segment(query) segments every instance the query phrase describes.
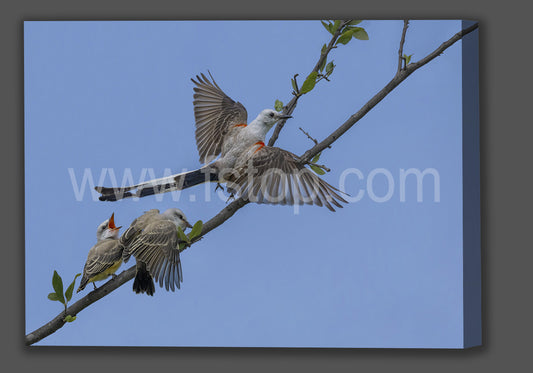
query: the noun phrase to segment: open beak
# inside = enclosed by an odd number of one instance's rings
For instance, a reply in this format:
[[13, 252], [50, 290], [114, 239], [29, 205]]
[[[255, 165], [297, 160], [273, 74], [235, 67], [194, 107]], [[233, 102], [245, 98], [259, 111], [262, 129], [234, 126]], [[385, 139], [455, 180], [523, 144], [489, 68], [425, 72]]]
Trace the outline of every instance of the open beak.
[[118, 230], [123, 226], [117, 227], [115, 226], [114, 217], [114, 213], [113, 213], [109, 220], [108, 224], [108, 228], [112, 229], [113, 230]]

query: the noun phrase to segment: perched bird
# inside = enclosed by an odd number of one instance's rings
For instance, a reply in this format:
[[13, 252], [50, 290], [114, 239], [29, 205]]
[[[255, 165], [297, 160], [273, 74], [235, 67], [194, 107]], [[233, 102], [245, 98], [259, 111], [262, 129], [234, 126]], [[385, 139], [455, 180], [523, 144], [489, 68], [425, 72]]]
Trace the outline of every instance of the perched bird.
[[177, 230], [180, 226], [184, 231], [187, 227], [192, 228], [182, 211], [176, 208], [170, 208], [160, 214], [158, 209], [149, 210], [134, 220], [120, 238], [120, 242], [123, 247], [123, 259], [126, 263], [132, 254], [137, 260], [137, 271], [133, 286], [133, 290], [137, 293], [146, 293], [153, 296], [155, 289], [153, 278], [162, 288], [165, 284], [165, 289], [175, 291], [175, 286], [179, 289], [183, 279], [178, 244], [178, 235]]
[[333, 206], [341, 208], [340, 202], [348, 203], [339, 195], [340, 191], [323, 180], [301, 163], [296, 155], [280, 148], [265, 145], [265, 136], [277, 121], [291, 117], [270, 109], [263, 110], [251, 123], [247, 124], [247, 111], [242, 104], [233, 100], [224, 93], [211, 76], [211, 81], [202, 73], [196, 80], [191, 79], [195, 85], [193, 102], [196, 125], [196, 141], [201, 163], [209, 163], [200, 169], [162, 178], [123, 188], [94, 187], [101, 195], [99, 199], [105, 201], [112, 201], [133, 196], [142, 197], [149, 195], [187, 188], [205, 182], [227, 182], [228, 190], [252, 202], [261, 203], [289, 205], [298, 204], [312, 204], [325, 207], [334, 212]]
[[110, 276], [113, 276], [120, 266], [122, 262], [122, 254], [123, 248], [118, 239], [120, 227], [116, 227], [114, 221], [114, 212], [110, 218], [99, 225], [97, 229], [97, 242], [89, 251], [86, 263], [85, 264], [79, 288], [76, 290], [79, 292], [84, 289], [89, 282], [92, 282], [95, 289], [96, 289], [95, 281], [103, 280]]

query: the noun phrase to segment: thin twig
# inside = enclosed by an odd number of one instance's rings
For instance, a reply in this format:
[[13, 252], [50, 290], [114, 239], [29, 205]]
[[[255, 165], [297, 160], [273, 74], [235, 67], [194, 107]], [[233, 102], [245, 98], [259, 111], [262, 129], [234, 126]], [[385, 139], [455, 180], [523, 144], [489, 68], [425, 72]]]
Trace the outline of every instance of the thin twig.
[[[304, 128], [300, 127], [298, 128], [311, 140], [316, 144], [314, 145], [318, 144], [318, 140], [312, 137], [309, 133], [302, 129]], [[328, 148], [331, 148], [331, 146], [328, 146]]]
[[309, 133], [302, 129], [302, 127], [299, 127], [300, 130], [311, 140], [316, 144], [314, 145], [318, 144], [318, 141], [316, 139], [311, 136], [310, 135]]
[[399, 73], [402, 69], [402, 67], [405, 61], [405, 59], [403, 56], [403, 49], [405, 41], [406, 32], [409, 24], [409, 20], [404, 20], [404, 24], [398, 54], [399, 54], [398, 63], [398, 68], [397, 73]]
[[297, 82], [297, 76], [300, 74], [296, 73], [293, 77], [295, 88], [294, 92], [293, 90], [293, 95], [297, 97], [299, 97], [301, 95], [299, 89]]
[[317, 78], [316, 83], [320, 82], [321, 80], [325, 80], [329, 82], [330, 82], [329, 78], [326, 75], [322, 74], [318, 74]]

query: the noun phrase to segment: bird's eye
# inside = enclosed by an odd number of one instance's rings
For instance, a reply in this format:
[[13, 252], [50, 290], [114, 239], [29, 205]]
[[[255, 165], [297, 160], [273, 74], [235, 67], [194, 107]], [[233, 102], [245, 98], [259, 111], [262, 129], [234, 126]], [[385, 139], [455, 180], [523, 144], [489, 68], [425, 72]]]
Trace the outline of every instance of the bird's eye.
[[269, 115], [270, 117], [274, 117], [274, 113], [271, 112]]

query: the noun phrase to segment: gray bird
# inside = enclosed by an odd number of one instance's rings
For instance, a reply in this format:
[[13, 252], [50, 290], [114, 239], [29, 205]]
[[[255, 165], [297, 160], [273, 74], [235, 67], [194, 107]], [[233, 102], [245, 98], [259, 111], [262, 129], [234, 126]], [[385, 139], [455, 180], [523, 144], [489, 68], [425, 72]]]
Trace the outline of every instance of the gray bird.
[[79, 292], [84, 289], [89, 282], [92, 282], [95, 289], [96, 289], [95, 281], [103, 280], [110, 276], [113, 276], [120, 266], [122, 262], [122, 255], [123, 247], [120, 243], [118, 237], [120, 227], [116, 227], [114, 221], [114, 212], [109, 219], [101, 223], [97, 229], [97, 244], [90, 249], [88, 255], [83, 271], [83, 273], [79, 288], [76, 290]]
[[146, 212], [141, 216], [136, 218], [120, 238], [120, 242], [123, 247], [123, 259], [126, 263], [132, 254], [136, 259], [137, 272], [133, 285], [134, 293], [146, 293], [153, 296], [155, 289], [153, 278], [162, 288], [165, 284], [165, 289], [174, 291], [175, 287], [180, 288], [180, 284], [183, 280], [178, 244], [178, 227], [184, 228], [192, 228], [182, 211], [176, 208], [170, 208], [160, 214], [158, 209], [153, 209]]

